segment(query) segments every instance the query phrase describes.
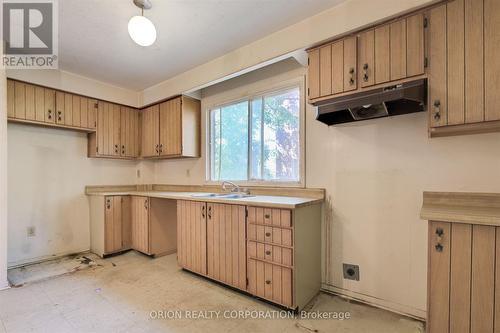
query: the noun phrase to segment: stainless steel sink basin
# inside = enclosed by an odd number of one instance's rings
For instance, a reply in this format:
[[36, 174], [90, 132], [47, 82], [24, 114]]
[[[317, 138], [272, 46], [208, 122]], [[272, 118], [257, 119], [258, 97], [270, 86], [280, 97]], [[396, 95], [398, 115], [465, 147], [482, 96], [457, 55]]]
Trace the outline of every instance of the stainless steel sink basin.
[[215, 193], [198, 193], [196, 194], [192, 194], [191, 197], [200, 198], [206, 198], [215, 197], [219, 195]]

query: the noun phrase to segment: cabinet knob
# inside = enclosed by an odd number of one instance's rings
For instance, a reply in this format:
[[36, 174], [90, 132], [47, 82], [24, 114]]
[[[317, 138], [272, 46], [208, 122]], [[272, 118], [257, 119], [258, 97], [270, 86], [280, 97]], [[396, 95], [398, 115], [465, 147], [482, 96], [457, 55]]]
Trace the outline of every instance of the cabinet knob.
[[205, 205], [203, 205], [201, 211], [202, 209], [202, 217], [205, 218], [206, 214], [205, 213], [205, 209], [206, 211]]
[[364, 73], [363, 78], [364, 81], [367, 82], [369, 78], [368, 73], [369, 66], [368, 63], [365, 63], [363, 66]]
[[265, 214], [265, 218], [268, 219], [270, 218], [270, 214]]
[[208, 217], [210, 220], [212, 216], [211, 212], [212, 214], [212, 206], [208, 206]]
[[350, 68], [349, 72], [350, 74], [354, 74], [355, 71], [354, 68]]
[[443, 247], [442, 244], [439, 243], [435, 245], [435, 248], [437, 252], [441, 252], [443, 251]]
[[434, 103], [435, 112], [434, 115], [434, 119], [437, 121], [439, 121], [441, 117], [440, 112], [440, 104], [441, 106], [440, 100], [435, 100]]
[[368, 70], [369, 66], [368, 63], [365, 63], [363, 66], [363, 68], [365, 71]]
[[148, 202], [146, 199], [144, 203], [144, 207], [147, 211], [148, 207]]
[[271, 235], [271, 233], [270, 232], [266, 232], [265, 235], [266, 237], [270, 237]]
[[271, 255], [271, 251], [268, 250], [266, 251], [265, 252], [266, 255]]
[[351, 76], [349, 80], [349, 84], [352, 85], [354, 85], [355, 81], [355, 70], [354, 68], [350, 68], [349, 72]]
[[271, 280], [266, 280], [265, 283], [269, 285], [270, 283], [271, 285]]

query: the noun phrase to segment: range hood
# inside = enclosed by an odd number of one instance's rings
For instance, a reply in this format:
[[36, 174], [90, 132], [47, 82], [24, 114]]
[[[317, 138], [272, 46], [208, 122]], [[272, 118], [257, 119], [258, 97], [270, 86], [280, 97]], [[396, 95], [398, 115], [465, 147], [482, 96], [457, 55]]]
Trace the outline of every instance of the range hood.
[[427, 89], [427, 79], [419, 79], [417, 80], [408, 82], [387, 87], [370, 90], [339, 97], [316, 103], [317, 109], [316, 119], [328, 125], [333, 125], [376, 118], [399, 115], [417, 112], [421, 112], [426, 110]]

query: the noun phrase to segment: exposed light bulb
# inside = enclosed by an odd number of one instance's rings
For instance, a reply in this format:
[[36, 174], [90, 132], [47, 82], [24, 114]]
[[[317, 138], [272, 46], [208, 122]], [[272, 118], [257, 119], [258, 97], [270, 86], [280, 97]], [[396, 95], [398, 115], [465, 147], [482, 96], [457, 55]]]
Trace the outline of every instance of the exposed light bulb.
[[157, 36], [156, 29], [153, 23], [147, 18], [143, 16], [134, 16], [129, 20], [128, 27], [128, 31], [131, 38], [134, 42], [141, 46], [148, 46], [152, 45], [155, 41]]

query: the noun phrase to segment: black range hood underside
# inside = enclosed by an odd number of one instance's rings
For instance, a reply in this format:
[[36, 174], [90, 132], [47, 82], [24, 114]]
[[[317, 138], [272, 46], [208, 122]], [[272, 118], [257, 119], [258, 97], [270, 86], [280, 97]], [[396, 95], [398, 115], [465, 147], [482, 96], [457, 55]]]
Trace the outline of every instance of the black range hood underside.
[[[427, 91], [427, 79], [421, 79], [404, 83], [388, 87], [370, 90], [339, 97], [316, 103], [317, 109], [317, 114], [316, 119], [328, 125], [333, 125], [376, 118], [399, 115], [417, 112], [421, 112], [426, 110]], [[378, 112], [372, 116], [366, 111], [366, 118], [360, 119], [352, 110], [358, 110], [363, 106], [370, 106], [380, 109], [386, 108], [387, 112], [383, 113]]]

